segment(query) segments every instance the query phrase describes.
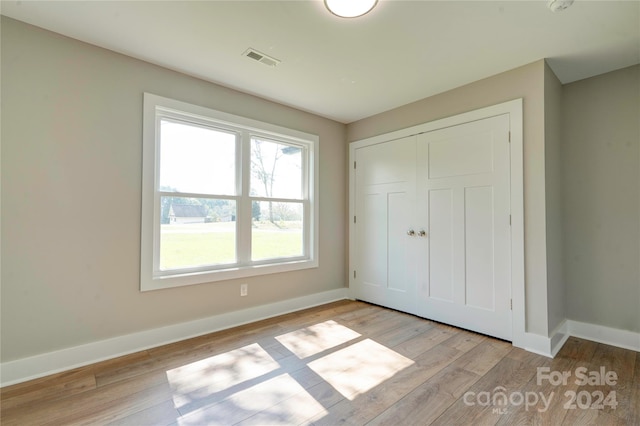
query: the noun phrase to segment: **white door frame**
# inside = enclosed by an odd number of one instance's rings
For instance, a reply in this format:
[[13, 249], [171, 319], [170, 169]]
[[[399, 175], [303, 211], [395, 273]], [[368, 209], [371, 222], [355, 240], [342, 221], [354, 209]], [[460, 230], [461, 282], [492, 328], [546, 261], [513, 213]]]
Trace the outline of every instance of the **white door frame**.
[[510, 196], [511, 231], [511, 283], [512, 305], [512, 345], [519, 347], [527, 347], [527, 341], [525, 307], [524, 250], [524, 192], [523, 169], [523, 99], [519, 98], [514, 100], [422, 124], [376, 136], [352, 142], [349, 147], [349, 195], [349, 287], [353, 288], [355, 267], [353, 263], [355, 258], [355, 228], [353, 220], [355, 213], [355, 161], [356, 149], [371, 145], [387, 142], [414, 135], [505, 114], [509, 114], [510, 128]]

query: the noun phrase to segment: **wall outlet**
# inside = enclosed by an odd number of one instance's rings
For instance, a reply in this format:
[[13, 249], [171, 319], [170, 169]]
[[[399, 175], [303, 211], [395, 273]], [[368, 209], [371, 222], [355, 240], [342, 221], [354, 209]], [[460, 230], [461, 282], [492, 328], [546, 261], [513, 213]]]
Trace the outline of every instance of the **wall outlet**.
[[248, 294], [248, 284], [241, 284], [240, 289], [240, 296], [247, 296]]

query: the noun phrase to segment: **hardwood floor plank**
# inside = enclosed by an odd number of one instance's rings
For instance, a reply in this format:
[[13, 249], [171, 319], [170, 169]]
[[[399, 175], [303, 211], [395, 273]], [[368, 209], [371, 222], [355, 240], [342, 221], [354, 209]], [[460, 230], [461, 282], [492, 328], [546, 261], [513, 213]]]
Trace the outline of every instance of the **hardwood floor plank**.
[[159, 401], [170, 401], [171, 395], [171, 391], [165, 383], [148, 388], [136, 393], [113, 400], [107, 400], [102, 404], [77, 410], [72, 414], [62, 417], [58, 420], [46, 424], [48, 425], [73, 424], [96, 425], [100, 425], [121, 420], [122, 419], [137, 414], [157, 405]]
[[283, 401], [257, 413], [254, 415], [236, 424], [239, 425], [255, 425], [259, 426], [270, 425], [292, 425], [305, 424], [310, 418], [328, 413], [327, 409], [344, 399], [345, 398], [327, 383], [323, 382], [309, 389], [299, 392]]
[[591, 392], [594, 397], [593, 393], [598, 391], [603, 392], [605, 396], [611, 392], [615, 392], [618, 405], [615, 410], [609, 405], [605, 405], [602, 411], [610, 415], [614, 415], [626, 421], [631, 420], [633, 408], [631, 399], [634, 386], [633, 382], [635, 365], [637, 353], [620, 348], [602, 344], [598, 344], [597, 348], [591, 360], [592, 367], [585, 374], [591, 376], [597, 374], [599, 375], [603, 371], [614, 373], [617, 377], [616, 383], [613, 385], [602, 384], [593, 386], [588, 385], [580, 386], [580, 391], [584, 391]]
[[420, 334], [393, 347], [395, 351], [409, 358], [413, 359], [436, 346], [446, 340], [450, 338], [455, 334], [455, 330], [448, 327], [445, 327], [440, 324], [436, 324], [434, 327], [421, 334]]
[[623, 426], [634, 425], [629, 423], [628, 423], [620, 417], [606, 413], [600, 410], [580, 409], [576, 409], [572, 410], [567, 410], [567, 414], [562, 423], [562, 425], [571, 426], [579, 425], [600, 426]]
[[502, 408], [509, 408], [498, 404], [494, 404], [493, 396], [502, 391], [507, 397], [513, 392], [518, 392], [536, 373], [536, 367], [543, 365], [544, 357], [526, 352], [515, 347], [466, 392], [463, 397], [457, 400], [440, 416], [433, 423], [434, 425], [471, 424], [496, 424], [500, 419], [501, 414], [498, 410]]
[[363, 302], [355, 301], [356, 302], [351, 302], [350, 309], [338, 313], [334, 318], [339, 321], [352, 321], [360, 317], [368, 315], [381, 308], [378, 306]]
[[263, 344], [276, 349], [277, 353], [282, 353], [287, 355], [294, 354], [302, 359], [312, 356], [340, 345], [346, 342], [352, 341], [361, 337], [361, 334], [333, 320], [327, 320], [277, 336], [273, 339]]
[[159, 426], [168, 426], [176, 423], [179, 418], [179, 414], [172, 401], [168, 400], [159, 404], [137, 412], [128, 416], [106, 423], [109, 426], [144, 426], [148, 425]]
[[636, 360], [634, 368], [634, 373], [633, 386], [630, 400], [631, 402], [631, 407], [635, 407], [632, 411], [629, 418], [629, 423], [633, 425], [640, 425], [640, 353], [636, 352]]
[[277, 323], [283, 327], [289, 329], [293, 329], [305, 324], [323, 321], [329, 319], [335, 319], [343, 317], [358, 316], [363, 315], [364, 312], [369, 312], [374, 311], [369, 304], [344, 300], [330, 304], [320, 306], [297, 312], [298, 316], [287, 319], [278, 319]]
[[124, 368], [136, 363], [148, 361], [152, 359], [148, 351], [144, 351], [136, 352], [131, 354], [118, 357], [95, 364], [91, 366], [91, 370], [97, 377], [107, 372]]
[[426, 381], [383, 412], [368, 424], [373, 425], [406, 425], [429, 424], [454, 403], [460, 397], [461, 392], [477, 381], [481, 377], [456, 366], [450, 365]]
[[257, 344], [247, 346], [167, 371], [168, 380], [174, 395], [174, 401], [178, 409], [187, 405], [192, 405], [195, 400], [205, 398], [246, 382], [263, 376], [280, 368], [280, 364], [274, 360]]
[[98, 387], [106, 386], [129, 380], [134, 379], [138, 376], [145, 374], [151, 371], [161, 374], [165, 372], [169, 369], [175, 368], [186, 362], [191, 362], [195, 360], [194, 357], [184, 358], [184, 355], [177, 355], [172, 358], [156, 358], [152, 357], [147, 359], [117, 368], [104, 371], [96, 375], [96, 379]]
[[427, 320], [423, 320], [418, 318], [413, 318], [413, 321], [409, 322], [399, 329], [391, 329], [375, 337], [376, 341], [388, 347], [394, 347], [404, 342], [422, 334], [427, 331], [433, 328], [434, 324]]
[[266, 410], [299, 393], [303, 393], [305, 389], [287, 374], [283, 374], [273, 378], [237, 392], [221, 401], [192, 410], [178, 409], [182, 416], [178, 422], [182, 425], [200, 425], [204, 424], [211, 425], [229, 425], [238, 423]]
[[345, 400], [333, 406], [328, 414], [312, 419], [313, 425], [364, 424], [372, 420], [428, 379], [436, 374], [462, 355], [461, 351], [443, 345], [439, 345], [421, 354], [414, 359], [414, 364], [404, 369], [365, 393], [358, 395], [352, 400]]
[[455, 365], [479, 376], [483, 376], [495, 366], [504, 356], [511, 351], [512, 347], [509, 343], [495, 339], [485, 339], [480, 342], [474, 350], [471, 350], [464, 354], [460, 359], [456, 360]]
[[[411, 425], [428, 424], [433, 421], [456, 401], [465, 391], [485, 374], [511, 350], [511, 345], [495, 339], [479, 340], [478, 344], [399, 401], [394, 404], [383, 413], [372, 421], [372, 425], [404, 424]], [[450, 341], [449, 346], [461, 346], [454, 341]], [[469, 338], [465, 334], [464, 338]]]
[[482, 342], [486, 340], [486, 336], [466, 331], [467, 330], [455, 330], [452, 336], [448, 339], [442, 342], [442, 345], [452, 348], [461, 352], [465, 353], [474, 348]]
[[25, 404], [29, 404], [33, 401], [43, 402], [52, 401], [97, 388], [94, 374], [90, 371], [86, 369], [75, 369], [70, 371], [57, 374], [43, 379], [39, 379], [32, 381], [1, 389], [1, 398], [3, 410], [11, 409]]
[[361, 317], [354, 321], [345, 321], [347, 327], [361, 334], [366, 334], [370, 336], [375, 335], [381, 335], [390, 330], [399, 329], [412, 322], [415, 318], [413, 316], [395, 311], [389, 310], [380, 310], [368, 315]]
[[596, 349], [598, 344], [594, 342], [573, 337], [569, 337], [559, 352], [554, 359], [563, 359], [580, 360], [584, 362], [590, 362]]
[[[327, 410], [334, 406], [338, 403], [344, 401], [345, 397], [337, 391], [329, 384], [323, 381], [310, 388], [305, 388], [307, 393], [311, 396]], [[306, 412], [303, 421], [309, 420], [317, 415], [319, 413], [314, 413]], [[301, 421], [296, 424], [302, 423]]]
[[[63, 424], [77, 422], [81, 419], [88, 417], [92, 418], [103, 410], [113, 409], [124, 412], [130, 403], [136, 403], [142, 399], [151, 406], [172, 398], [166, 375], [155, 372], [150, 372], [130, 380], [86, 391], [72, 396], [51, 401], [35, 401], [29, 404], [28, 410], [18, 407], [11, 409], [2, 409], [2, 424], [27, 424], [31, 425], [53, 423]], [[135, 395], [150, 389], [154, 391], [149, 395]]]
[[[572, 380], [567, 380], [565, 385], [545, 379], [542, 370], [539, 374], [537, 370], [535, 375], [518, 391], [525, 395], [525, 403], [521, 405], [508, 407], [498, 420], [497, 424], [506, 426], [515, 425], [543, 425], [554, 426], [561, 423], [567, 414], [564, 406], [566, 399], [563, 394], [568, 391], [574, 391], [577, 387]], [[548, 373], [571, 371], [575, 370], [576, 359], [571, 357], [559, 357], [544, 361], [540, 367], [548, 369]]]

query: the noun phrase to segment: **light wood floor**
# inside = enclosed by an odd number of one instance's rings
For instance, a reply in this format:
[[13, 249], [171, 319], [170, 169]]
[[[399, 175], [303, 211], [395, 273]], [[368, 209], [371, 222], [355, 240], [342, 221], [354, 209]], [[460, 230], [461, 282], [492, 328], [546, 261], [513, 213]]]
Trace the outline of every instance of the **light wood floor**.
[[[610, 425], [640, 425], [640, 354], [634, 352], [571, 337], [554, 360], [519, 350], [505, 342], [361, 302], [343, 301], [165, 346], [2, 389], [1, 425], [79, 424], [164, 425], [246, 424], [391, 425], [519, 425], [538, 424], [561, 425], [603, 424]], [[603, 368], [617, 373], [616, 385], [578, 385], [577, 368], [584, 367], [587, 375]], [[545, 380], [538, 384], [538, 367], [547, 367], [549, 372], [571, 372], [566, 385], [554, 385]], [[602, 401], [603, 409], [579, 408]], [[612, 392], [618, 405], [613, 409], [613, 398], [602, 399]], [[576, 393], [576, 401], [571, 401], [571, 392]], [[576, 409], [568, 408], [574, 402]]]

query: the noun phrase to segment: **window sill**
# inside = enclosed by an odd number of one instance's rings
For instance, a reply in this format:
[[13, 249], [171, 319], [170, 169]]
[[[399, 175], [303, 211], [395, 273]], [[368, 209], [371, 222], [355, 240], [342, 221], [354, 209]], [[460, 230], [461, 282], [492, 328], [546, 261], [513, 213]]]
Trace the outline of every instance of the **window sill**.
[[183, 286], [200, 284], [226, 280], [230, 280], [261, 275], [316, 268], [318, 267], [318, 263], [317, 259], [311, 260], [296, 260], [288, 262], [283, 262], [275, 264], [268, 264], [245, 266], [239, 267], [235, 266], [231, 268], [187, 273], [179, 273], [168, 275], [151, 275], [142, 277], [140, 291], [143, 292], [163, 289]]

